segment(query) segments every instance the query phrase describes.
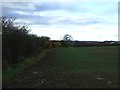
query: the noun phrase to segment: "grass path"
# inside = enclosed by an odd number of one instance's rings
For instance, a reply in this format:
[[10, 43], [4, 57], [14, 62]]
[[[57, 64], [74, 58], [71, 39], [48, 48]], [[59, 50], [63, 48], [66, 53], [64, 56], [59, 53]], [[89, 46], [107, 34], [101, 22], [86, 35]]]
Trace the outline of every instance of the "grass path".
[[108, 88], [117, 87], [117, 83], [118, 77], [117, 79], [118, 69], [118, 56], [117, 52], [118, 48], [116, 47], [88, 47], [74, 48], [68, 47], [70, 48], [61, 48], [48, 53], [46, 57], [36, 64], [28, 68], [18, 76], [14, 77], [9, 83], [3, 86], [4, 87], [8, 87], [27, 88], [55, 88], [59, 87], [64, 88], [99, 88], [103, 87]]

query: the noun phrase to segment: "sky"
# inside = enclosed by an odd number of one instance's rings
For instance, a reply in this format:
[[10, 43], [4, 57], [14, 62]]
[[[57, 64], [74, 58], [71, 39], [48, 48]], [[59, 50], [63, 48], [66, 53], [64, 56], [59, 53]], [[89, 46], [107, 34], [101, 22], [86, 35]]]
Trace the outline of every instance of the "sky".
[[118, 41], [118, 2], [117, 0], [110, 2], [78, 2], [75, 0], [74, 1], [68, 2], [44, 2], [45, 1], [39, 2], [6, 2], [2, 3], [2, 15], [5, 16], [10, 17], [14, 17], [17, 19], [14, 21], [21, 25], [28, 25], [30, 30], [29, 34], [30, 33], [36, 34], [38, 36], [47, 36], [51, 38], [51, 40], [62, 40], [64, 35], [66, 34], [70, 34], [73, 38], [73, 40], [86, 41], [98, 41], [113, 40]]

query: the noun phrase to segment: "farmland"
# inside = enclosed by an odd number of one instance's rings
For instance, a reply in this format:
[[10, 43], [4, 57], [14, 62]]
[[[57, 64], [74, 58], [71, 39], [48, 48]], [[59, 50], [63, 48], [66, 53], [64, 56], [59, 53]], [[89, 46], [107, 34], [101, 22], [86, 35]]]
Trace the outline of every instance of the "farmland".
[[89, 88], [114, 88], [118, 87], [118, 47], [116, 46], [102, 46], [100, 47], [73, 47], [59, 48], [55, 50], [48, 53], [47, 54], [43, 59], [36, 64], [30, 67], [25, 70], [21, 74], [14, 77], [11, 82], [10, 82], [5, 86], [8, 87], [18, 87], [45, 88]]

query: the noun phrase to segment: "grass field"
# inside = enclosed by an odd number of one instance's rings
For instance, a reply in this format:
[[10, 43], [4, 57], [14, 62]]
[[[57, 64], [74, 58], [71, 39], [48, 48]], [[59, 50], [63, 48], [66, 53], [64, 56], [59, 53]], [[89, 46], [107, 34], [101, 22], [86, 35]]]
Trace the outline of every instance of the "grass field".
[[[47, 55], [43, 60], [32, 66], [16, 77], [17, 78], [12, 79], [13, 83], [12, 83], [8, 86], [13, 87], [38, 87], [57, 88], [55, 87], [64, 88], [114, 88], [118, 87], [118, 47], [116, 46], [112, 46], [107, 47], [103, 46], [104, 47], [78, 47], [80, 48], [74, 47], [60, 48], [50, 52]], [[33, 73], [35, 72], [36, 74]], [[41, 84], [40, 82], [41, 80]]]
[[58, 86], [69, 87], [117, 87], [118, 73], [118, 47], [86, 47], [74, 48], [70, 47], [72, 48], [63, 48], [58, 51], [54, 56], [54, 58], [52, 58], [53, 70], [60, 71], [58, 72], [63, 73], [55, 77], [61, 80], [61, 82], [58, 82], [58, 84], [61, 83], [63, 84]]
[[56, 67], [58, 67], [64, 71], [62, 72], [73, 73], [80, 73], [84, 72], [89, 73], [99, 71], [97, 72], [101, 72], [105, 73], [103, 72], [113, 75], [111, 74], [117, 75], [117, 71], [118, 71], [117, 67], [118, 61], [118, 51], [117, 47], [82, 47], [80, 48], [63, 48], [59, 50], [60, 51], [56, 53], [55, 57], [53, 62]]

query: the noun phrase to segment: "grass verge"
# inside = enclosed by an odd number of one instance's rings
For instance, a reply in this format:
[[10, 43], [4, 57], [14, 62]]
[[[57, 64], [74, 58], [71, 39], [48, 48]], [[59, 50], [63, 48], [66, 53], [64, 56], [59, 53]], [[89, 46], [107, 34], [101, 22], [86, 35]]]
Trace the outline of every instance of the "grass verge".
[[11, 65], [9, 68], [5, 69], [2, 70], [2, 82], [5, 83], [9, 82], [9, 80], [10, 80], [16, 75], [17, 75], [22, 72], [27, 68], [30, 67], [30, 66], [35, 64], [39, 61], [44, 57], [46, 56], [46, 54], [52, 50], [54, 49], [47, 49], [49, 50], [45, 50], [43, 51], [39, 54], [35, 56], [33, 56], [29, 58], [23, 58], [25, 59], [20, 62], [16, 64]]

